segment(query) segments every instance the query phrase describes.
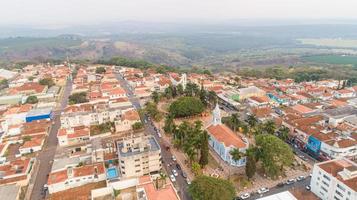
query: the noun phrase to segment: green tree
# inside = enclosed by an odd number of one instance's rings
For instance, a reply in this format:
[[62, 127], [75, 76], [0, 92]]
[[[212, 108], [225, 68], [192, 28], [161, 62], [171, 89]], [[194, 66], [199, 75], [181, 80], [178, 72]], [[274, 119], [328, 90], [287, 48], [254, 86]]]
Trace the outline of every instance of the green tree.
[[204, 110], [204, 106], [200, 100], [194, 97], [180, 97], [170, 105], [169, 110], [169, 112], [172, 116], [177, 117], [186, 117], [196, 115], [202, 113]]
[[191, 166], [192, 172], [193, 172], [195, 176], [199, 176], [202, 172], [201, 171], [201, 167], [199, 163], [195, 162], [193, 162]]
[[263, 125], [263, 129], [265, 133], [273, 135], [274, 134], [276, 130], [276, 126], [274, 121], [273, 120], [270, 120], [266, 121]]
[[189, 193], [191, 196], [193, 200], [232, 200], [235, 196], [235, 189], [233, 185], [230, 181], [218, 178], [211, 177], [207, 176], [200, 176], [193, 180], [191, 185], [189, 187]]
[[138, 130], [143, 128], [144, 127], [142, 122], [136, 122], [133, 124], [132, 125], [133, 130]]
[[288, 127], [284, 126], [283, 126], [279, 128], [278, 135], [279, 138], [284, 141], [287, 141], [289, 137], [290, 129]]
[[212, 91], [209, 91], [208, 94], [208, 101], [211, 105], [211, 107], [215, 106], [217, 104], [218, 100], [218, 98], [216, 92]]
[[173, 134], [175, 127], [174, 119], [171, 115], [167, 115], [165, 119], [165, 123], [163, 128], [165, 132], [165, 133], [169, 134]]
[[80, 93], [75, 93], [69, 96], [69, 104], [72, 104], [70, 105], [75, 104], [84, 103], [90, 101], [87, 98], [87, 93], [85, 92], [78, 92]]
[[281, 174], [284, 170], [284, 166], [290, 166], [294, 160], [294, 156], [291, 149], [287, 144], [277, 137], [273, 135], [265, 134], [261, 134], [256, 136], [256, 141], [257, 149], [259, 152], [259, 158], [262, 162], [263, 167], [268, 176], [275, 178]]
[[156, 121], [160, 121], [162, 118], [162, 113], [160, 113], [157, 107], [157, 106], [158, 105], [153, 102], [147, 102], [145, 106], [144, 111], [146, 113]]
[[107, 70], [103, 67], [97, 67], [95, 72], [98, 74], [104, 74], [106, 71]]
[[236, 162], [237, 162], [243, 157], [243, 153], [238, 150], [240, 149], [235, 148], [229, 152], [232, 157], [232, 159]]
[[38, 103], [38, 99], [37, 96], [30, 96], [26, 99], [26, 103], [30, 104], [34, 104]]
[[152, 98], [155, 103], [158, 104], [160, 100], [160, 97], [158, 92], [156, 91], [155, 90], [152, 94]]
[[179, 84], [176, 86], [177, 94], [180, 96], [184, 94], [184, 90], [182, 84]]
[[52, 78], [44, 78], [43, 80], [42, 78], [39, 82], [40, 85], [45, 85], [49, 87], [51, 87], [55, 85], [55, 84]]
[[256, 163], [255, 148], [249, 148], [246, 153], [246, 159], [247, 157], [245, 168], [245, 172], [249, 180], [255, 175], [256, 171]]
[[250, 127], [252, 128], [256, 126], [258, 122], [257, 118], [253, 115], [249, 115], [247, 119], [247, 121]]
[[200, 152], [200, 158], [199, 163], [203, 169], [208, 163], [209, 149], [208, 143], [209, 139], [209, 135], [208, 135], [207, 131], [203, 131], [202, 142]]
[[197, 84], [193, 83], [187, 83], [186, 86], [185, 91], [185, 95], [188, 96], [197, 96], [199, 92], [199, 86]]

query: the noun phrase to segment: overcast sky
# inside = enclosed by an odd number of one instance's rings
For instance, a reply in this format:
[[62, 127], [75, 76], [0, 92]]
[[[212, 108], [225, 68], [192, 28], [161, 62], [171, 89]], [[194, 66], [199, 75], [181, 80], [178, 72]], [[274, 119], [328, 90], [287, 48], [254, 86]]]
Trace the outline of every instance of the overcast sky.
[[170, 21], [207, 20], [205, 21], [216, 20], [249, 19], [310, 19], [357, 19], [357, 0], [0, 0], [0, 25], [22, 24], [59, 25], [87, 24], [123, 20], [152, 21]]

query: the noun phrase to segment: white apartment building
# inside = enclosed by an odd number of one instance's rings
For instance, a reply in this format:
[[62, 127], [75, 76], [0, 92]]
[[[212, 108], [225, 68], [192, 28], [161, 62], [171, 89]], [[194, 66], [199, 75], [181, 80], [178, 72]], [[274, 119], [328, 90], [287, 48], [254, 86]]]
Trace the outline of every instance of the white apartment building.
[[158, 172], [162, 169], [161, 160], [161, 150], [159, 145], [155, 138], [151, 136], [141, 136], [137, 137], [133, 137], [127, 138], [122, 140], [117, 143], [120, 170], [123, 177], [137, 177], [141, 176], [146, 175], [152, 172]]
[[324, 200], [357, 200], [357, 163], [344, 158], [322, 162], [314, 165], [311, 181], [311, 191], [320, 198]]

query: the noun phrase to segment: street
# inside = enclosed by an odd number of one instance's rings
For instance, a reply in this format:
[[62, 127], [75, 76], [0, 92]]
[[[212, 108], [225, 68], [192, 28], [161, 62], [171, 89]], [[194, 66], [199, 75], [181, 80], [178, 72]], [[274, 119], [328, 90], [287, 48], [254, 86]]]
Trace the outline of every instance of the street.
[[[191, 199], [189, 195], [188, 194], [188, 189], [187, 191], [188, 185], [185, 179], [182, 175], [180, 170], [178, 170], [175, 166], [177, 162], [172, 161], [172, 153], [168, 150], [166, 150], [166, 146], [163, 141], [158, 135], [153, 125], [150, 120], [147, 120], [147, 123], [144, 123], [145, 127], [145, 132], [150, 134], [154, 136], [157, 141], [159, 142], [161, 149], [162, 165], [165, 170], [168, 177], [172, 174], [172, 169], [176, 169], [177, 173], [178, 171], [178, 175], [176, 178], [176, 182], [174, 182], [175, 187], [177, 190], [179, 195], [182, 200], [189, 200]], [[133, 92], [132, 94], [130, 87], [127, 82], [120, 74], [117, 74], [117, 78], [119, 81], [121, 86], [126, 92], [129, 96], [129, 99], [133, 105], [136, 109], [140, 109], [141, 107], [139, 100], [139, 99], [134, 96], [132, 96]], [[173, 165], [169, 166], [167, 165], [170, 163], [174, 163]]]
[[60, 107], [59, 111], [53, 111], [53, 117], [52, 121], [53, 121], [47, 140], [44, 145], [42, 150], [39, 154], [37, 158], [39, 162], [39, 168], [38, 173], [36, 177], [32, 193], [30, 199], [33, 200], [45, 199], [45, 194], [43, 190], [46, 183], [47, 185], [48, 174], [51, 172], [52, 162], [56, 152], [57, 142], [58, 144], [57, 137], [57, 133], [61, 125], [60, 119], [60, 115], [61, 111], [65, 108], [68, 102], [68, 97], [70, 94], [72, 87], [72, 83], [69, 81], [67, 81], [62, 97], [60, 101]]

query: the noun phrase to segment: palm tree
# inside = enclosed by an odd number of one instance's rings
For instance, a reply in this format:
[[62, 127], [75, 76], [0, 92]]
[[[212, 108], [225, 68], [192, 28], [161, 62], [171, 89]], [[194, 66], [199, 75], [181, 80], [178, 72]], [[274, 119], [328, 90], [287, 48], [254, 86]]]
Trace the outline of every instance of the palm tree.
[[234, 148], [234, 149], [230, 151], [230, 155], [231, 155], [233, 160], [236, 162], [237, 162], [243, 157], [243, 153], [239, 151], [239, 150], [238, 148]]
[[249, 115], [247, 120], [249, 125], [251, 128], [255, 127], [258, 121], [256, 117], [253, 115]]
[[289, 132], [290, 134], [290, 129], [288, 127], [282, 126], [281, 128], [280, 126], [279, 133], [278, 137], [284, 141], [288, 140]]
[[266, 133], [270, 134], [274, 134], [276, 130], [276, 126], [274, 121], [270, 120], [269, 120], [265, 122], [263, 126], [265, 128], [263, 129]]
[[234, 132], [236, 132], [236, 128], [239, 127], [240, 123], [240, 121], [238, 113], [234, 113], [233, 115], [232, 113], [231, 120]]

